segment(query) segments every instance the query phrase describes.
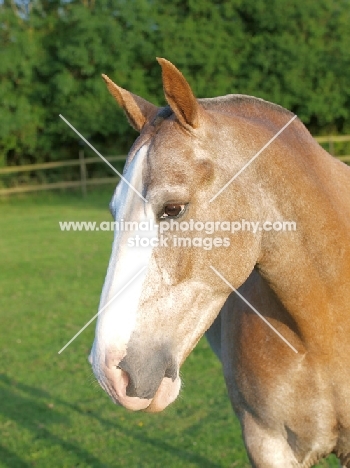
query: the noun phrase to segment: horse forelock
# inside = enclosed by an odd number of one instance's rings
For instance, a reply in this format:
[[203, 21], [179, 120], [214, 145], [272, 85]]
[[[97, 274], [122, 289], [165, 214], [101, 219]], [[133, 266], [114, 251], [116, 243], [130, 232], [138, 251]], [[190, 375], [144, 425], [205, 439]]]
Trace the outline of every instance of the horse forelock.
[[174, 113], [170, 106], [166, 106], [161, 108], [160, 109], [156, 115], [151, 123], [152, 126], [155, 127], [159, 127], [160, 124], [165, 120], [174, 115]]

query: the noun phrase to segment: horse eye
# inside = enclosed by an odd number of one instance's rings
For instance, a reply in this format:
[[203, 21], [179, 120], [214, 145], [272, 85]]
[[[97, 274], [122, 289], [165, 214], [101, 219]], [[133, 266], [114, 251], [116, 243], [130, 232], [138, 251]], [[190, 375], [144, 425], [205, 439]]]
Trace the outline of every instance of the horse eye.
[[163, 209], [163, 213], [161, 214], [160, 219], [172, 218], [176, 218], [181, 216], [185, 211], [186, 207], [186, 205], [182, 204], [166, 204]]

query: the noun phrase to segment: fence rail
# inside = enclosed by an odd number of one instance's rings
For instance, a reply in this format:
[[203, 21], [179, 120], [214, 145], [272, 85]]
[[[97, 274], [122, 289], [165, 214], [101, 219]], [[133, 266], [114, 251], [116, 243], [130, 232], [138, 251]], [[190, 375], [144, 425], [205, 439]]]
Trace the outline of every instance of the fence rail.
[[[33, 171], [45, 169], [49, 169], [62, 167], [77, 166], [81, 165], [80, 159], [74, 159], [76, 160], [71, 160], [52, 162], [35, 164], [19, 166], [11, 166], [0, 169], [0, 174], [16, 173], [23, 172]], [[126, 156], [110, 156], [105, 158], [110, 162], [121, 161], [125, 161]], [[96, 163], [102, 162], [99, 157], [92, 157], [90, 158], [84, 158], [85, 164]]]
[[[0, 169], [0, 176], [13, 173], [30, 172], [41, 170], [45, 170], [64, 167], [80, 166], [80, 180], [72, 181], [65, 181], [41, 184], [33, 185], [25, 185], [16, 187], [0, 189], [0, 195], [9, 195], [19, 193], [57, 189], [73, 188], [80, 187], [83, 195], [86, 195], [87, 187], [93, 185], [99, 185], [111, 183], [115, 183], [119, 181], [119, 177], [87, 178], [87, 165], [94, 163], [99, 163], [103, 161], [98, 157], [93, 157], [85, 158], [84, 150], [80, 150], [78, 159], [62, 161], [35, 164], [19, 166], [15, 166], [5, 167]], [[335, 155], [334, 147], [334, 143], [343, 142], [350, 142], [350, 135], [338, 135], [334, 136], [319, 136], [314, 138], [320, 143], [327, 143], [329, 152], [338, 159], [346, 163], [350, 163], [350, 155], [345, 155], [339, 156]], [[110, 162], [125, 161], [126, 156], [110, 156], [105, 158]]]
[[317, 136], [313, 138], [320, 143], [324, 143], [332, 141], [335, 142], [345, 142], [350, 141], [350, 135], [336, 135], [332, 136]]
[[[0, 176], [13, 173], [30, 172], [65, 167], [80, 166], [80, 180], [55, 182], [43, 184], [29, 185], [25, 185], [16, 187], [0, 189], [0, 195], [9, 195], [17, 193], [21, 193], [57, 189], [73, 188], [80, 187], [83, 195], [86, 195], [87, 190], [87, 186], [96, 185], [101, 185], [111, 183], [116, 183], [119, 181], [119, 177], [89, 178], [87, 176], [87, 164], [100, 163], [102, 160], [98, 157], [93, 157], [85, 158], [83, 150], [79, 150], [79, 159], [53, 162], [35, 164], [19, 166], [11, 166], [0, 169]], [[106, 159], [110, 162], [125, 161], [127, 156], [107, 156]]]

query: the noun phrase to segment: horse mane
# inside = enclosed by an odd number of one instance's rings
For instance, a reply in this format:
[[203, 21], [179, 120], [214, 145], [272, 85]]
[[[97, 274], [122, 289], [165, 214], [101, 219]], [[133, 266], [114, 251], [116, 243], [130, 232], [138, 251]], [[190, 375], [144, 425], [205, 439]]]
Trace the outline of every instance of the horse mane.
[[[273, 111], [279, 114], [287, 115], [291, 117], [294, 115], [292, 112], [277, 104], [267, 101], [263, 99], [247, 95], [239, 94], [228, 94], [228, 95], [210, 98], [199, 98], [198, 101], [206, 110], [212, 110], [236, 116], [251, 118], [266, 118], [266, 112], [270, 112]], [[162, 121], [167, 119], [174, 115], [174, 114], [170, 106], [166, 106], [159, 109], [159, 110], [153, 121], [153, 125], [158, 125]]]
[[205, 109], [211, 110], [215, 110], [237, 114], [238, 113], [243, 116], [244, 114], [247, 116], [253, 112], [260, 115], [264, 111], [268, 110], [272, 111], [276, 111], [282, 114], [288, 115], [292, 117], [295, 114], [281, 106], [257, 97], [241, 94], [228, 94], [228, 95], [211, 98], [203, 98], [197, 99]]

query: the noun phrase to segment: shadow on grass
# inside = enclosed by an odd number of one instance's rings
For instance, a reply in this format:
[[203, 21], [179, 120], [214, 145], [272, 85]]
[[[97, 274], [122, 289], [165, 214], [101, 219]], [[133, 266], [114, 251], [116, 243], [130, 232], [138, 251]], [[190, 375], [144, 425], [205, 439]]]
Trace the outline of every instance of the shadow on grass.
[[31, 466], [24, 461], [15, 454], [0, 444], [0, 460], [4, 463], [9, 467], [12, 468], [16, 467], [17, 468], [30, 468]]
[[[94, 413], [82, 410], [79, 406], [54, 397], [43, 390], [15, 381], [4, 374], [0, 374], [0, 397], [3, 403], [9, 402], [1, 405], [0, 412], [3, 416], [30, 431], [37, 438], [44, 439], [50, 446], [58, 445], [65, 450], [75, 454], [81, 462], [90, 463], [96, 468], [101, 468], [106, 466], [90, 453], [76, 445], [51, 433], [45, 426], [58, 423], [68, 426], [70, 420], [53, 409], [49, 409], [47, 404], [39, 400], [48, 400], [57, 405], [62, 405], [79, 414], [95, 419], [104, 426], [116, 430], [121, 430], [126, 435], [137, 441], [154, 447], [170, 454], [175, 458], [181, 460], [184, 466], [189, 463], [194, 463], [203, 468], [221, 468], [220, 464], [211, 462], [207, 458], [178, 446], [174, 446], [155, 437], [149, 437], [145, 434], [140, 434], [139, 429], [132, 430], [119, 426], [116, 421], [112, 422]], [[17, 455], [0, 446], [0, 454], [3, 449], [2, 461], [10, 468], [26, 468], [30, 466]], [[14, 388], [25, 395], [21, 396], [13, 391]]]
[[[15, 422], [19, 426], [31, 432], [35, 438], [47, 441], [51, 445], [58, 445], [67, 452], [73, 453], [79, 458], [95, 467], [100, 467], [104, 466], [92, 454], [69, 441], [52, 434], [46, 426], [52, 424], [69, 424], [69, 420], [54, 410], [49, 408], [41, 399], [49, 399], [53, 401], [49, 394], [38, 389], [20, 383], [2, 374], [0, 376], [0, 398], [2, 403], [0, 409], [0, 413], [9, 421]], [[28, 464], [17, 455], [14, 454], [4, 447], [0, 447], [0, 452], [2, 451], [1, 462], [10, 468], [33, 466], [32, 464]], [[23, 396], [19, 395], [16, 390], [25, 394]]]

